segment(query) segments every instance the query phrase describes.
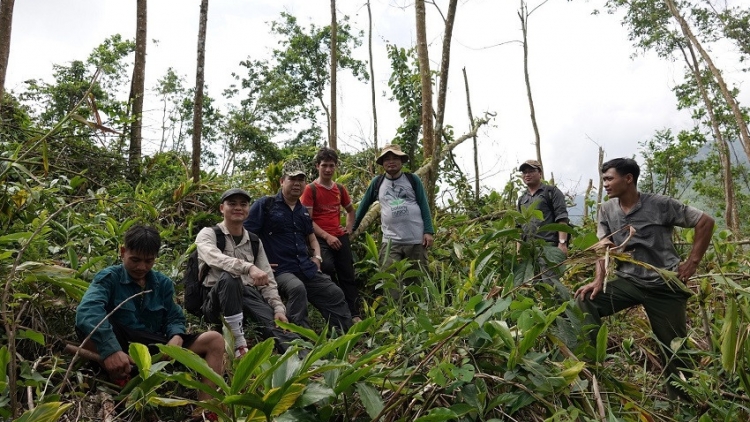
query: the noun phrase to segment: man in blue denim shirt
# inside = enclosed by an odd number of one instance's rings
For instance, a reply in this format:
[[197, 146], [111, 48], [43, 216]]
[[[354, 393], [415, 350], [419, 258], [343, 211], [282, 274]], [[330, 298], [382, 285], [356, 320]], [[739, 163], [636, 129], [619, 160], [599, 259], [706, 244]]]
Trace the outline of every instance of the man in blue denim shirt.
[[[152, 269], [160, 247], [161, 240], [158, 232], [153, 228], [135, 224], [125, 233], [124, 244], [120, 249], [122, 264], [106, 268], [97, 273], [83, 297], [76, 311], [76, 329], [81, 337], [92, 336], [82, 347], [99, 354], [105, 369], [113, 380], [126, 379], [133, 369], [133, 360], [127, 353], [130, 342], [137, 342], [150, 346], [150, 352], [155, 353], [154, 344], [169, 344], [184, 347], [203, 357], [216, 373], [223, 375], [224, 342], [220, 333], [212, 331], [200, 334], [186, 334], [185, 317], [181, 307], [174, 302], [174, 287], [171, 279]], [[199, 392], [199, 399], [211, 398], [205, 393]], [[121, 306], [108, 318], [104, 318], [119, 305]]]
[[[280, 293], [287, 298], [287, 317], [291, 322], [304, 327], [309, 327], [307, 308], [308, 299], [332, 326], [347, 331], [352, 325], [351, 315], [342, 290], [329, 277], [320, 271], [321, 262], [320, 247], [313, 230], [312, 220], [307, 210], [299, 200], [305, 187], [306, 172], [300, 162], [289, 161], [284, 164], [280, 191], [276, 196], [262, 198], [251, 205], [249, 216], [244, 223], [245, 228], [259, 236], [271, 264]], [[313, 250], [313, 258], [310, 257], [308, 246]]]

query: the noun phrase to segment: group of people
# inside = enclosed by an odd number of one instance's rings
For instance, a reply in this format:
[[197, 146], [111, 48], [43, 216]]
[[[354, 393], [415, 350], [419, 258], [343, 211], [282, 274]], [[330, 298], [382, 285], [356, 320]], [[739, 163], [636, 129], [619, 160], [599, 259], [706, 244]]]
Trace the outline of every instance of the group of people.
[[[241, 188], [229, 189], [221, 195], [219, 209], [224, 220], [215, 227], [202, 228], [196, 239], [199, 263], [209, 269], [204, 282], [203, 314], [209, 323], [226, 323], [234, 337], [234, 356], [241, 357], [248, 351], [243, 326], [249, 319], [256, 324], [262, 337], [275, 339], [278, 351], [285, 352], [298, 335], [278, 328], [276, 320], [309, 327], [308, 302], [314, 305], [332, 328], [346, 332], [361, 316], [361, 300], [355, 278], [349, 235], [356, 229], [373, 202], [379, 201], [383, 236], [381, 258], [385, 264], [406, 258], [418, 265], [427, 265], [427, 248], [432, 247], [434, 231], [424, 185], [416, 175], [401, 170], [408, 157], [397, 145], [386, 145], [375, 161], [384, 168], [384, 174], [373, 178], [356, 211], [347, 187], [332, 180], [338, 166], [338, 154], [330, 148], [321, 148], [314, 159], [318, 177], [308, 185], [305, 167], [295, 160], [284, 163], [279, 194], [254, 200]], [[224, 339], [217, 331], [186, 335], [185, 316], [175, 301], [172, 281], [152, 268], [160, 247], [159, 233], [152, 228], [138, 225], [127, 231], [120, 252], [122, 264], [103, 269], [96, 275], [77, 310], [76, 327], [81, 338], [91, 336], [85, 347], [98, 353], [107, 372], [115, 379], [130, 375], [133, 362], [127, 354], [129, 342], [175, 344], [199, 353], [218, 374], [223, 370]], [[634, 159], [619, 158], [606, 162], [601, 169], [608, 199], [599, 211], [597, 235], [620, 245], [630, 233], [622, 227], [631, 226], [636, 231], [623, 250], [632, 252], [634, 258], [659, 268], [675, 271], [680, 279], [686, 281], [693, 275], [708, 246], [715, 221], [705, 213], [669, 197], [638, 192], [637, 183], [640, 170]], [[599, 327], [601, 318], [639, 304], [644, 306], [672, 375], [688, 365], [669, 352], [672, 339], [687, 336], [686, 313], [687, 293], [671, 287], [657, 272], [637, 264], [621, 262], [606, 291], [604, 261], [598, 261], [593, 281], [579, 288], [573, 296], [591, 324]], [[530, 159], [519, 166], [526, 189], [519, 198], [518, 208], [533, 206], [541, 211], [543, 219], [534, 219], [523, 228], [522, 239], [538, 238], [568, 254], [567, 232], [538, 230], [546, 224], [569, 222], [564, 196], [558, 188], [544, 184], [541, 163]], [[694, 245], [687, 260], [681, 263], [672, 241], [673, 227], [695, 227]], [[341, 209], [346, 212], [345, 225], [341, 225]], [[589, 333], [595, 339], [596, 329]]]
[[[308, 302], [316, 307], [330, 326], [344, 332], [361, 319], [362, 302], [356, 280], [349, 236], [358, 226], [373, 201], [380, 201], [384, 248], [382, 252], [385, 263], [409, 258], [416, 265], [427, 265], [427, 250], [433, 243], [433, 226], [424, 188], [418, 177], [401, 169], [409, 157], [396, 145], [386, 145], [375, 161], [384, 167], [386, 174], [374, 178], [355, 216], [353, 202], [346, 188], [333, 180], [338, 164], [338, 154], [331, 148], [321, 148], [314, 159], [318, 177], [308, 185], [306, 170], [300, 162], [291, 159], [284, 164], [278, 194], [253, 200], [248, 192], [240, 188], [229, 189], [220, 196], [219, 210], [223, 220], [215, 226], [202, 228], [195, 241], [200, 269], [207, 268], [203, 286], [202, 314], [208, 323], [226, 324], [233, 337], [234, 356], [240, 358], [248, 352], [243, 326], [252, 320], [262, 337], [274, 339], [278, 351], [284, 353], [298, 336], [277, 326], [276, 321], [290, 322], [309, 329]], [[127, 354], [129, 343], [155, 344], [172, 344], [185, 347], [202, 356], [217, 373], [223, 372], [224, 340], [220, 333], [213, 331], [200, 334], [186, 334], [185, 315], [175, 301], [172, 280], [152, 269], [160, 247], [159, 233], [151, 227], [135, 224], [126, 234], [120, 252], [122, 264], [106, 268], [95, 276], [77, 309], [76, 328], [81, 338], [91, 337], [82, 346], [97, 353], [112, 379], [126, 379], [134, 369], [132, 360]], [[341, 224], [341, 208], [346, 212], [345, 225]]]

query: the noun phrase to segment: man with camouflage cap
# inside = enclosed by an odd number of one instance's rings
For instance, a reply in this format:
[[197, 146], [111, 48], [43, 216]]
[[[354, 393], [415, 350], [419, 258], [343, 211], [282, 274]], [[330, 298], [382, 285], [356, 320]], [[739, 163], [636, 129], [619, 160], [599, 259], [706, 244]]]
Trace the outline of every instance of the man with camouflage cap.
[[[284, 163], [280, 192], [274, 196], [269, 196], [257, 201], [251, 206], [249, 215], [244, 224], [245, 229], [259, 236], [265, 248], [281, 293], [287, 298], [287, 316], [290, 321], [304, 327], [309, 327], [307, 308], [308, 301], [316, 307], [331, 326], [346, 331], [352, 326], [352, 318], [342, 290], [329, 277], [319, 270], [322, 260], [319, 244], [313, 230], [312, 220], [307, 209], [301, 204], [300, 199], [305, 187], [306, 171], [299, 161], [291, 160]], [[313, 251], [311, 258], [308, 247]]]

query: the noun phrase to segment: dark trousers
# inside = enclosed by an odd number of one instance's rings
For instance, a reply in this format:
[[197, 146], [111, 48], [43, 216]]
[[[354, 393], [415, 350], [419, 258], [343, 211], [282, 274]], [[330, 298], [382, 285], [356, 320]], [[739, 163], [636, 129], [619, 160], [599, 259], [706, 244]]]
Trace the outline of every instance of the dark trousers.
[[352, 317], [361, 317], [361, 299], [359, 293], [359, 287], [355, 278], [354, 263], [349, 238], [347, 234], [337, 237], [341, 243], [341, 247], [337, 250], [332, 249], [323, 238], [318, 238], [319, 243], [323, 260], [321, 266], [321, 271], [330, 276], [343, 292]]
[[352, 325], [351, 315], [342, 290], [331, 279], [328, 275], [319, 272], [312, 278], [307, 278], [303, 273], [284, 273], [275, 275], [280, 291], [287, 299], [287, 318], [293, 323], [303, 327], [310, 328], [307, 309], [308, 301], [320, 311], [324, 319], [333, 327], [338, 328], [346, 332]]
[[245, 320], [249, 319], [256, 323], [259, 333], [264, 339], [271, 338], [275, 339], [277, 349], [281, 354], [286, 351], [291, 341], [300, 338], [295, 334], [284, 330], [276, 326], [274, 316], [274, 311], [255, 286], [247, 286], [243, 284], [241, 278], [233, 276], [227, 272], [223, 272], [219, 280], [207, 293], [203, 306], [203, 312], [206, 319], [209, 323], [222, 324], [222, 316], [233, 315], [242, 313]]
[[[687, 336], [686, 310], [689, 293], [683, 291], [676, 287], [671, 288], [664, 284], [651, 287], [642, 287], [627, 279], [617, 278], [607, 283], [606, 293], [600, 292], [594, 300], [587, 299], [578, 301], [579, 306], [586, 314], [585, 323], [600, 325], [602, 317], [608, 316], [625, 309], [638, 305], [643, 305], [648, 317], [652, 329], [660, 345], [660, 349], [667, 368], [668, 375], [679, 375], [679, 368], [690, 368], [689, 363], [681, 359], [670, 349], [672, 340], [676, 338], [683, 338]], [[597, 329], [589, 333], [592, 341], [596, 343]]]

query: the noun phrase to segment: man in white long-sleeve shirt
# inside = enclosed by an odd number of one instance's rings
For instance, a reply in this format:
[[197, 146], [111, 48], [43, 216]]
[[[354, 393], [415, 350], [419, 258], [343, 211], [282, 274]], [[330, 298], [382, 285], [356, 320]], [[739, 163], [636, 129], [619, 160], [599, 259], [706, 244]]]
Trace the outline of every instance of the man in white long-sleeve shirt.
[[247, 319], [251, 319], [259, 326], [261, 335], [265, 338], [275, 338], [277, 349], [282, 353], [286, 351], [289, 342], [300, 337], [276, 327], [275, 320], [287, 322], [286, 309], [279, 296], [276, 281], [262, 245], [258, 240], [258, 254], [254, 256], [250, 234], [243, 228], [243, 223], [249, 212], [250, 195], [245, 191], [237, 188], [226, 190], [221, 197], [220, 211], [223, 216], [223, 221], [217, 225], [225, 238], [223, 252], [217, 245], [217, 231], [210, 227], [202, 229], [197, 236], [196, 241], [200, 268], [207, 264], [210, 268], [204, 282], [205, 297], [202, 310], [209, 323], [220, 323], [225, 320], [235, 337], [235, 357], [242, 357], [247, 351], [247, 344], [243, 330], [243, 322]]

